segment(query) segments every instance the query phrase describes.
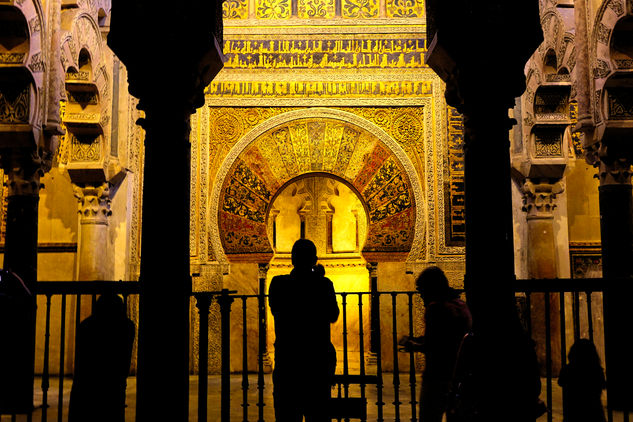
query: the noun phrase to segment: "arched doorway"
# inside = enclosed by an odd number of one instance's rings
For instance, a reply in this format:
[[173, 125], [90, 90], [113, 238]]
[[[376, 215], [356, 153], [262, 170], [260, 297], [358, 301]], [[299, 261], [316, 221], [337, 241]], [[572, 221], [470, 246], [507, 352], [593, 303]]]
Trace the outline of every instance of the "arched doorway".
[[[273, 201], [268, 214], [268, 229], [274, 252], [267, 275], [267, 286], [274, 275], [287, 274], [292, 269], [290, 251], [295, 240], [301, 237], [309, 238], [315, 242], [320, 263], [325, 267], [326, 276], [331, 279], [337, 292], [355, 292], [368, 291], [370, 287], [365, 259], [360, 255], [367, 233], [368, 216], [366, 212], [366, 206], [357, 192], [342, 180], [323, 173], [311, 173], [292, 180], [281, 188]], [[345, 301], [349, 312], [346, 318], [347, 327], [343, 327], [342, 317], [334, 324], [331, 337], [339, 358], [339, 369], [343, 367], [342, 357], [346, 346], [350, 358], [347, 363], [354, 369], [358, 363], [359, 339], [361, 318], [358, 313], [358, 296], [351, 294]], [[363, 301], [366, 317], [362, 318], [365, 332], [369, 332], [369, 304], [366, 296]], [[345, 328], [349, 342], [344, 347], [342, 333]], [[268, 332], [273, 333], [273, 326], [269, 323]], [[339, 307], [344, 306], [339, 296]]]
[[[215, 258], [220, 262], [230, 264], [230, 274], [224, 278], [224, 286], [248, 294], [265, 292], [272, 276], [290, 271], [289, 247], [301, 234], [301, 199], [296, 195], [302, 188], [311, 198], [311, 209], [326, 223], [329, 205], [321, 203], [314, 204], [315, 191], [337, 188], [358, 201], [356, 207], [367, 219], [359, 219], [352, 240], [349, 235], [328, 244], [327, 233], [316, 236], [321, 245], [320, 258], [325, 258], [326, 273], [334, 281], [337, 292], [370, 291], [370, 279], [366, 262], [401, 262], [416, 254], [410, 252], [423, 244], [425, 217], [419, 175], [402, 147], [380, 128], [355, 114], [334, 109], [316, 108], [286, 112], [263, 122], [241, 138], [231, 149], [220, 167], [210, 196], [209, 229]], [[349, 295], [347, 308], [356, 315], [349, 318], [347, 329], [351, 338], [359, 338], [355, 333], [363, 325], [366, 337], [370, 330], [370, 303], [363, 303], [362, 317], [358, 317], [358, 299]], [[274, 205], [275, 199], [285, 195], [293, 207], [294, 221], [284, 239], [280, 237], [285, 228], [276, 228], [274, 222], [276, 211], [283, 212]], [[308, 217], [303, 226], [304, 234], [310, 234]], [[267, 275], [257, 271], [270, 262]], [[335, 220], [332, 214], [332, 225], [346, 222]], [[335, 346], [342, 342], [333, 334]], [[327, 224], [323, 222], [321, 231], [327, 231]], [[293, 204], [292, 189], [297, 190]], [[268, 336], [270, 352], [273, 339]], [[351, 351], [358, 345], [347, 344]], [[270, 318], [268, 332], [272, 331], [272, 322]], [[298, 182], [289, 192], [283, 191]], [[334, 326], [333, 333], [342, 332]], [[366, 338], [364, 351], [369, 344]]]

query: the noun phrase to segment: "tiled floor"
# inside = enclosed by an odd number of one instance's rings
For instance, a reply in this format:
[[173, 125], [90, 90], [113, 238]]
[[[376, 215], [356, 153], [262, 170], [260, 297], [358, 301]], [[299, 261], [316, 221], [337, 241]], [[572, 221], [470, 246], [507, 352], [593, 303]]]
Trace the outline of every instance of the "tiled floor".
[[[399, 413], [399, 421], [411, 421], [412, 414], [411, 393], [408, 377], [401, 377], [400, 381], [399, 396], [400, 406], [394, 404], [395, 391], [391, 374], [384, 374], [383, 406], [383, 417], [386, 422], [396, 421], [396, 413]], [[33, 421], [58, 422], [58, 414], [59, 378], [51, 378], [48, 396], [48, 408], [46, 415], [42, 415], [42, 406], [43, 398], [40, 379], [36, 380], [36, 392], [35, 403], [38, 407], [31, 417]], [[244, 421], [242, 401], [243, 397], [242, 376], [238, 374], [231, 377], [231, 421]], [[208, 399], [208, 421], [220, 421], [220, 376], [209, 376]], [[247, 391], [247, 421], [257, 421], [260, 409], [257, 405], [258, 391], [256, 373], [248, 376], [249, 387]], [[268, 373], [265, 377], [263, 416], [265, 422], [274, 422], [272, 399], [272, 385], [271, 378]], [[136, 378], [131, 376], [128, 380], [127, 397], [126, 422], [133, 422], [135, 418], [135, 408]], [[189, 421], [197, 421], [198, 397], [197, 399], [198, 383], [197, 376], [191, 376], [190, 381], [190, 402]], [[561, 394], [560, 389], [554, 381], [552, 388], [552, 413], [553, 421], [562, 421]], [[368, 421], [373, 421], [377, 419], [378, 409], [376, 402], [376, 386], [367, 387], [368, 410]], [[66, 378], [63, 383], [62, 421], [66, 421], [69, 396], [72, 379]], [[359, 391], [357, 387], [350, 390], [350, 396], [359, 397]], [[624, 421], [621, 414], [616, 414], [612, 416], [614, 422]], [[540, 397], [546, 401], [546, 383], [543, 379], [543, 393]], [[27, 416], [20, 415], [14, 420], [28, 422]], [[1, 416], [0, 422], [8, 422], [12, 420], [10, 416]], [[536, 422], [546, 422], [548, 416], [544, 415]], [[416, 379], [416, 395], [419, 394], [419, 379]]]

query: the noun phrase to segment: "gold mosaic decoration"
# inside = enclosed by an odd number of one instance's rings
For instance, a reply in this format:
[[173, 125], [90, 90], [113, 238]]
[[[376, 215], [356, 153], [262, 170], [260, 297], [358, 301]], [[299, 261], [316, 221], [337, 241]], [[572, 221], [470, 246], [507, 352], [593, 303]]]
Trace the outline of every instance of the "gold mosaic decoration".
[[343, 0], [342, 5], [342, 16], [345, 18], [374, 18], [378, 16], [378, 9], [379, 5], [377, 0]]
[[300, 119], [273, 128], [258, 137], [240, 156], [227, 176], [220, 201], [219, 222], [226, 254], [265, 254], [271, 252], [266, 232], [265, 220], [268, 205], [274, 192], [282, 185], [295, 177], [312, 172], [326, 172], [340, 177], [353, 184], [368, 206], [371, 235], [365, 246], [365, 251], [384, 252], [409, 251], [414, 232], [414, 216], [411, 186], [402, 165], [376, 137], [353, 125], [337, 119]]
[[214, 81], [207, 87], [206, 94], [219, 97], [260, 98], [268, 99], [317, 97], [322, 98], [373, 98], [378, 97], [401, 98], [413, 98], [432, 95], [433, 91], [433, 83], [429, 81], [334, 81], [325, 81], [274, 82], [266, 81]]
[[[259, 158], [249, 156], [254, 150], [249, 149], [239, 157], [252, 168], [259, 162], [275, 163], [275, 165], [259, 167], [263, 180], [273, 181], [277, 184], [290, 179], [300, 171], [298, 163], [302, 162], [301, 169], [306, 169], [305, 158], [311, 156], [310, 167], [313, 171], [333, 172], [338, 162], [337, 157], [345, 126], [341, 120], [336, 124], [323, 124], [322, 120], [313, 120], [308, 131], [312, 136], [307, 142], [309, 154], [305, 153], [305, 145], [298, 149], [292, 146], [292, 153], [304, 158], [295, 161], [296, 170], [291, 163], [286, 167], [277, 141], [272, 133], [287, 127], [275, 134], [282, 139], [305, 133], [295, 126], [291, 130], [287, 124], [265, 133], [257, 139]], [[352, 113], [378, 126], [402, 146], [411, 159], [420, 179], [432, 183], [426, 169], [435, 160], [426, 157], [428, 126], [431, 122], [427, 115], [429, 107], [373, 107], [333, 107], [339, 110]], [[447, 246], [463, 246], [463, 145], [462, 116], [449, 107], [444, 126], [447, 130], [446, 162], [442, 166], [444, 173], [443, 190], [449, 189], [444, 200], [439, 203], [446, 220], [438, 223], [437, 229], [441, 231], [441, 237]], [[289, 111], [295, 111], [306, 107], [215, 107], [208, 107], [208, 134], [210, 142], [208, 149], [208, 175], [215, 175], [229, 152], [237, 142], [258, 125]], [[380, 141], [368, 132], [362, 132], [355, 141], [355, 149], [347, 165], [346, 176], [355, 175], [354, 185], [365, 186], [369, 184], [376, 168], [380, 168], [391, 153], [387, 150], [381, 151]], [[403, 244], [409, 235], [398, 232], [398, 227], [415, 224], [415, 212], [398, 214], [397, 218], [389, 217], [374, 223], [382, 229], [368, 241], [375, 245], [383, 241]], [[247, 224], [254, 235], [244, 240], [245, 244], [258, 244], [265, 250], [269, 247], [264, 225], [260, 228], [256, 222], [245, 223], [242, 217], [234, 216], [229, 218], [227, 213], [227, 220], [236, 231]], [[423, 135], [418, 138], [412, 135], [417, 130], [405, 128], [407, 122], [420, 122], [419, 132]], [[242, 248], [240, 239], [233, 237], [231, 242], [232, 248]], [[379, 208], [384, 203], [377, 197], [371, 200], [374, 207]], [[217, 137], [219, 125], [229, 136]], [[274, 193], [279, 186], [267, 182], [268, 189]], [[401, 204], [414, 199], [403, 196], [400, 200]], [[234, 128], [225, 127], [228, 121], [234, 122]], [[223, 243], [218, 250], [227, 250]], [[323, 142], [311, 141], [323, 137]], [[224, 115], [231, 115], [232, 119], [225, 119]], [[394, 234], [390, 237], [386, 234], [392, 230]]]
[[244, 19], [248, 18], [248, 0], [225, 0], [222, 5], [223, 15], [223, 19]]
[[424, 16], [424, 0], [386, 0], [386, 5], [387, 17], [394, 18], [420, 18]]
[[30, 97], [30, 87], [28, 86], [17, 88], [8, 83], [3, 83], [0, 87], [0, 123], [5, 124], [13, 124], [28, 123], [29, 119]]
[[[289, 36], [285, 39], [271, 39], [261, 36], [246, 36], [242, 35], [237, 38], [227, 34], [223, 51], [226, 57], [225, 69], [325, 69], [378, 68], [426, 68], [424, 57], [426, 50], [426, 40], [418, 34], [398, 34], [389, 36], [366, 36], [362, 38], [346, 35], [337, 35], [327, 39], [317, 39], [304, 36]], [[343, 3], [344, 16], [357, 18], [376, 11], [368, 8], [372, 0], [347, 0], [361, 3]], [[304, 13], [308, 13], [309, 0], [300, 0], [306, 2]], [[364, 7], [362, 1], [369, 2]], [[325, 10], [321, 13], [331, 13]]]
[[264, 19], [286, 19], [290, 18], [291, 14], [291, 9], [290, 0], [256, 0], [256, 12], [257, 18]]
[[335, 7], [334, 0], [297, 0], [298, 8], [298, 17], [302, 19], [323, 18], [333, 18], [335, 15]]
[[97, 161], [101, 158], [102, 138], [101, 136], [95, 138], [81, 139], [69, 132], [71, 155], [71, 160], [75, 162]]
[[405, 147], [423, 143], [424, 137], [424, 107], [384, 107], [380, 108], [370, 107], [342, 107], [338, 109], [352, 112], [366, 119], [380, 127], [392, 136], [392, 138]]
[[[582, 157], [583, 155], [582, 144], [581, 133], [579, 132], [572, 131], [571, 135], [572, 139], [572, 147], [574, 152], [577, 157]], [[570, 117], [570, 127], [573, 128], [575, 127], [578, 121], [578, 106], [577, 101], [570, 101], [569, 105]]]
[[446, 240], [447, 244], [454, 246], [463, 246], [465, 241], [465, 195], [464, 172], [464, 138], [463, 117], [454, 107], [447, 107], [447, 144], [449, 181], [448, 194], [449, 198], [445, 205], [446, 206], [445, 213], [447, 215]]
[[[255, 17], [259, 19], [288, 19], [292, 17], [308, 20], [315, 19], [328, 19], [338, 17], [358, 19], [369, 19], [381, 17], [396, 18], [424, 18], [424, 0], [341, 0], [339, 11], [334, 0], [250, 0], [254, 2], [256, 12]], [[223, 17], [228, 20], [248, 18], [249, 0], [227, 0], [223, 4]], [[381, 14], [379, 10], [386, 11]]]

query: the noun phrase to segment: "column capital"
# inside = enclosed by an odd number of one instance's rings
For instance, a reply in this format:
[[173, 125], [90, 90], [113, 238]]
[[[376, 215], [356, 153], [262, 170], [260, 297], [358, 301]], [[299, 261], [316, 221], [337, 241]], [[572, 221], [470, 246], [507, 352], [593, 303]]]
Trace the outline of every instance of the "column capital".
[[553, 218], [553, 212], [556, 207], [556, 196], [564, 191], [564, 186], [561, 180], [554, 182], [547, 180], [537, 180], [527, 179], [522, 187], [523, 199], [523, 205], [522, 210], [527, 213], [527, 219], [549, 219]]
[[8, 196], [24, 196], [39, 197], [39, 191], [43, 186], [40, 181], [45, 172], [45, 162], [35, 151], [23, 150], [10, 150], [2, 153], [2, 165], [8, 178], [7, 187], [8, 185]]
[[78, 201], [78, 212], [81, 224], [97, 224], [108, 225], [108, 217], [112, 214], [111, 207], [111, 193], [109, 183], [106, 182], [96, 186], [88, 185], [73, 185], [74, 194]]
[[261, 279], [265, 279], [267, 276], [268, 271], [270, 267], [271, 266], [267, 263], [258, 263], [258, 278]]
[[377, 277], [377, 273], [378, 263], [376, 262], [369, 262], [366, 264], [366, 268], [368, 269], [370, 277]]
[[586, 148], [586, 161], [593, 166], [598, 168], [598, 177], [600, 182], [600, 186], [613, 185], [631, 185], [631, 177], [632, 173], [631, 166], [633, 162], [633, 153], [622, 148], [620, 144], [609, 145], [607, 142], [599, 141]]

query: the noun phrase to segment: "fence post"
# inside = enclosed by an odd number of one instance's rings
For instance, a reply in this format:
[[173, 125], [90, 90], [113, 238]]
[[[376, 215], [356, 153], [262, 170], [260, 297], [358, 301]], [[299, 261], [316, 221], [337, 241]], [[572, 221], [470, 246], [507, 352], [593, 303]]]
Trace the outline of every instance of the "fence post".
[[257, 403], [258, 411], [258, 422], [264, 422], [264, 387], [264, 368], [267, 357], [267, 318], [265, 294], [265, 285], [267, 273], [269, 266], [268, 264], [258, 263], [259, 291], [258, 298], [258, 379], [257, 383], [258, 393], [258, 399]]
[[370, 308], [370, 352], [375, 355], [380, 347], [379, 326], [380, 322], [379, 305], [378, 306], [379, 300], [377, 294], [378, 289], [377, 284], [377, 262], [372, 262], [367, 264], [367, 268], [369, 272], [370, 280], [370, 291], [371, 295]]
[[209, 313], [212, 297], [209, 293], [204, 292], [193, 294], [196, 298], [196, 306], [199, 312], [199, 343], [198, 376], [199, 380], [198, 391], [198, 422], [206, 422], [208, 413], [207, 410], [208, 378], [208, 323]]
[[234, 299], [230, 294], [235, 292], [232, 292], [227, 289], [222, 289], [218, 302], [220, 306], [221, 322], [221, 422], [230, 422], [230, 317], [231, 305]]

